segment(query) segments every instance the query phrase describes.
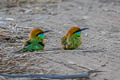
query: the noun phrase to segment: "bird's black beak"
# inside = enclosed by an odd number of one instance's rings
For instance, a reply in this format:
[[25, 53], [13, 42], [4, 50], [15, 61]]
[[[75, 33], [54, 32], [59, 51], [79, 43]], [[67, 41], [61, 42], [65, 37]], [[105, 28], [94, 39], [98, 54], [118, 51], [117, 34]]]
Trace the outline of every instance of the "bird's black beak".
[[42, 33], [52, 32], [52, 30], [47, 30]]
[[90, 28], [84, 28], [80, 29], [80, 31], [83, 31], [88, 29]]

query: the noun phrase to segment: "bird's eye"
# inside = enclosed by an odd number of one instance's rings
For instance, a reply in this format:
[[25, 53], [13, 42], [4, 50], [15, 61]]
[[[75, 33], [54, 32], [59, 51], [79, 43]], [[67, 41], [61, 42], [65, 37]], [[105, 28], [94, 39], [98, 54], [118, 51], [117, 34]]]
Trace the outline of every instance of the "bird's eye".
[[39, 37], [44, 37], [44, 33], [40, 33], [35, 36]]

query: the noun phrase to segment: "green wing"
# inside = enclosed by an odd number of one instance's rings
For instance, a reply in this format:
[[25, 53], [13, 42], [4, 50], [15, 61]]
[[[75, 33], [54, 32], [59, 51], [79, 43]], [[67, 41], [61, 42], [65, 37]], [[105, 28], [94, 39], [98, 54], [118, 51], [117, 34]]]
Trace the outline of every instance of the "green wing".
[[44, 45], [41, 41], [37, 40], [29, 40], [25, 42], [22, 49], [18, 51], [22, 52], [31, 51], [39, 50], [43, 50], [44, 49]]
[[[19, 52], [23, 52], [30, 51], [30, 48], [29, 48], [32, 42], [30, 41], [32, 40], [28, 40], [24, 42], [23, 48], [18, 51]], [[31, 49], [31, 51], [32, 51], [32, 50]]]
[[62, 46], [65, 46], [63, 48], [67, 50], [70, 50], [75, 49], [79, 47], [81, 43], [81, 39], [80, 34], [76, 33], [78, 34], [74, 33], [76, 34], [72, 34], [68, 39], [64, 36], [63, 38], [62, 36], [61, 44], [62, 42]]
[[79, 34], [75, 34], [71, 35], [71, 36], [68, 41], [68, 44], [70, 49], [74, 49], [78, 48], [81, 44], [81, 38]]
[[64, 35], [61, 39], [62, 48], [65, 49], [67, 48], [67, 39]]
[[63, 38], [62, 36], [61, 42], [64, 46], [66, 43], [67, 38], [64, 36]]

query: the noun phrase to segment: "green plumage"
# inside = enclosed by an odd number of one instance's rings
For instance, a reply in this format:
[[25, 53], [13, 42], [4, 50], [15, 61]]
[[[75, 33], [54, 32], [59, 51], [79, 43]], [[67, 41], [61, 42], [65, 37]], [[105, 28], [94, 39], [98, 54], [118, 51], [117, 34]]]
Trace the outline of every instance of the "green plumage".
[[68, 39], [66, 36], [62, 37], [62, 45], [63, 45], [65, 50], [68, 50], [66, 49], [70, 50], [78, 48], [81, 44], [82, 43], [81, 40], [80, 34], [82, 33], [78, 32], [77, 33], [73, 33]]
[[44, 33], [50, 32], [50, 30], [43, 31], [42, 29], [38, 28], [33, 28], [29, 35], [29, 39], [24, 43], [23, 48], [18, 51], [19, 52], [32, 51], [39, 50], [43, 50], [44, 48], [44, 37], [45, 37]]
[[32, 39], [28, 40], [24, 43], [23, 48], [19, 51], [22, 52], [29, 51], [42, 50], [44, 49], [43, 39], [42, 38], [40, 39]]

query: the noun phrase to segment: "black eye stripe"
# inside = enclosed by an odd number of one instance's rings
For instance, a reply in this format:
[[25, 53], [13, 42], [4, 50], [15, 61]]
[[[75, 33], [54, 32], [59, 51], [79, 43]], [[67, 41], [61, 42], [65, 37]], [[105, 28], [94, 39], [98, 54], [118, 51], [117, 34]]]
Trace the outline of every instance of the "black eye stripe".
[[45, 34], [43, 33], [51, 32], [51, 30], [49, 30], [41, 32], [36, 35], [37, 36], [40, 34]]
[[82, 30], [78, 30], [73, 33], [73, 34], [80, 31]]
[[88, 29], [90, 28], [84, 28], [80, 29], [74, 32], [73, 34], [77, 32], [80, 32]]
[[39, 34], [43, 34], [43, 32], [39, 33], [35, 36], [41, 35]]

